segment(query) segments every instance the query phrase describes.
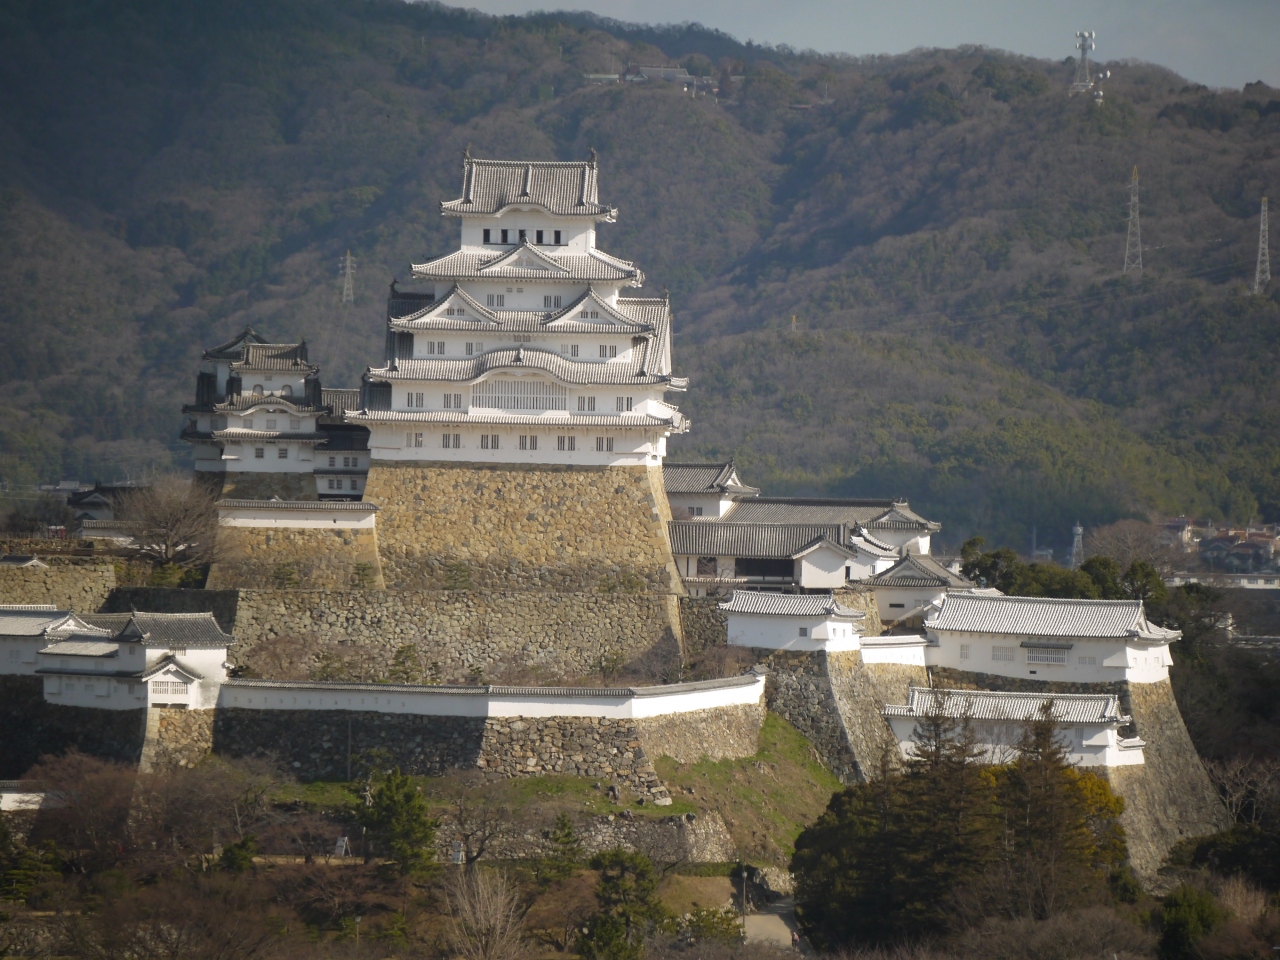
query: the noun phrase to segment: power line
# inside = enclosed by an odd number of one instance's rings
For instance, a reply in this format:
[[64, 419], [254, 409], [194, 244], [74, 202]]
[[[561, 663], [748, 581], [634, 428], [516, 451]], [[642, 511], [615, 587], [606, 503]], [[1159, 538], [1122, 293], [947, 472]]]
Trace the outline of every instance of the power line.
[[1261, 213], [1258, 251], [1253, 294], [1261, 295], [1270, 279], [1268, 239], [1268, 223], [1267, 198], [1263, 197], [1261, 203]]
[[1141, 243], [1139, 209], [1139, 177], [1137, 165], [1133, 169], [1130, 190], [1128, 228], [1123, 272], [1126, 276], [1132, 271], [1141, 276], [1143, 269]]

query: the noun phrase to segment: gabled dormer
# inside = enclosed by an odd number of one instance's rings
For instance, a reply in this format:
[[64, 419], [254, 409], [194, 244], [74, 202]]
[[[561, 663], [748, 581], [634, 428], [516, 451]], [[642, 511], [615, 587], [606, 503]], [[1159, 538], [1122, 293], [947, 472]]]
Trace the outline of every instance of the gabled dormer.
[[593, 331], [600, 332], [599, 327], [616, 327], [618, 333], [650, 333], [653, 329], [651, 325], [637, 321], [618, 310], [592, 285], [584, 294], [561, 310], [549, 316], [544, 325], [550, 331], [573, 329], [587, 324]]
[[530, 272], [545, 274], [547, 279], [565, 278], [571, 275], [571, 271], [551, 256], [541, 250], [526, 238], [509, 252], [486, 263], [479, 268], [478, 273], [481, 277], [517, 277], [528, 280]]

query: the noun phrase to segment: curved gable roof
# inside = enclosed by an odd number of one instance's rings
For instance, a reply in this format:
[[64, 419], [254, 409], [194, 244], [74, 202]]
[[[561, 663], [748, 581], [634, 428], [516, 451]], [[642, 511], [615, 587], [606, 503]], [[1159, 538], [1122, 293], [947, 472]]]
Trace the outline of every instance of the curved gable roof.
[[594, 152], [591, 159], [583, 162], [507, 161], [464, 158], [462, 196], [454, 200], [441, 202], [441, 214], [455, 216], [494, 215], [511, 206], [536, 206], [556, 216], [587, 216], [597, 219], [614, 220], [617, 210], [600, 203], [598, 197], [598, 169]]

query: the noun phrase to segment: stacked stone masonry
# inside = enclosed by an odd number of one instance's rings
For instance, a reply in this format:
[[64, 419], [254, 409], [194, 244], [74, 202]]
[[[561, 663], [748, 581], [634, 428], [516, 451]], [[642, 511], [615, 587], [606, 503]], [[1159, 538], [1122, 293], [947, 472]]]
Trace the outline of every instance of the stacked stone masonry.
[[[635, 815], [627, 809], [618, 813], [589, 817], [574, 823], [574, 829], [583, 853], [587, 855], [619, 848], [642, 853], [657, 863], [723, 863], [735, 860], [736, 852], [732, 838], [721, 816], [715, 812], [662, 817]], [[500, 832], [487, 841], [484, 859], [503, 860], [533, 859], [554, 854], [555, 845], [543, 835], [553, 824], [547, 823], [539, 829], [513, 829]], [[446, 813], [441, 818], [436, 837], [438, 859], [446, 863], [450, 859], [454, 842], [466, 843], [455, 817]]]
[[209, 754], [212, 748], [215, 711], [152, 707], [147, 714], [145, 739], [141, 751], [139, 769], [143, 772], [154, 772], [194, 766]]
[[384, 577], [390, 589], [441, 589], [466, 585], [477, 588], [682, 593], [667, 534], [670, 513], [659, 467], [576, 467], [390, 462], [374, 460], [363, 499], [380, 507], [377, 522]]
[[529, 592], [476, 590], [366, 591], [241, 591], [239, 595], [234, 630], [237, 641], [231, 660], [240, 664], [257, 643], [274, 643], [279, 637], [308, 638], [360, 645], [376, 662], [388, 667], [396, 650], [405, 644], [414, 647], [434, 682], [484, 681], [489, 682], [561, 682], [597, 675], [605, 664], [617, 669], [648, 654], [655, 647], [673, 645], [672, 623], [678, 621], [678, 599], [672, 595]]
[[51, 604], [60, 608], [83, 612], [95, 612], [101, 607], [116, 584], [114, 563], [96, 560], [58, 556], [45, 556], [40, 559], [47, 567], [0, 567], [0, 604]]
[[318, 500], [315, 476], [311, 473], [278, 473], [228, 472], [223, 477], [220, 493], [222, 497], [232, 499], [265, 500], [276, 498], [283, 500]]
[[723, 707], [634, 720], [644, 751], [649, 757], [667, 756], [681, 763], [692, 763], [703, 759], [714, 760], [733, 759], [752, 756], [759, 750], [759, 736], [767, 707], [762, 703]]
[[375, 529], [340, 529], [225, 527], [219, 531], [219, 558], [210, 571], [207, 586], [212, 589], [271, 587], [302, 590], [381, 590], [383, 586]]
[[107, 759], [136, 764], [141, 755], [147, 722], [145, 710], [111, 711], [49, 704], [44, 700], [42, 678], [27, 676], [0, 676], [0, 779], [17, 779], [44, 755], [58, 755], [72, 748]]

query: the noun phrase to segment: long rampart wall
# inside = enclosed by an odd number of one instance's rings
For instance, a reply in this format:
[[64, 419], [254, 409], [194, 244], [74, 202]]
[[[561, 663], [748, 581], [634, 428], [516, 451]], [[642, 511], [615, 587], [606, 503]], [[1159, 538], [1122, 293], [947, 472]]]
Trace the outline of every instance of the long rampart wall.
[[94, 612], [100, 608], [116, 584], [114, 563], [92, 559], [57, 556], [45, 556], [41, 558], [46, 567], [24, 567], [0, 566], [0, 604], [51, 604], [60, 608], [81, 612]]
[[372, 461], [363, 500], [378, 506], [378, 539], [386, 585], [393, 589], [439, 589], [465, 585], [482, 588], [581, 591], [598, 589], [679, 594], [683, 592], [668, 539], [667, 522], [671, 519], [660, 467], [608, 467], [418, 462]]
[[372, 528], [312, 529], [308, 528], [225, 526], [218, 531], [219, 558], [212, 566], [207, 583], [208, 589], [257, 588], [271, 587], [310, 590], [381, 590], [384, 586], [378, 552], [376, 531]]
[[42, 678], [29, 676], [0, 676], [0, 779], [19, 778], [44, 755], [58, 755], [72, 748], [103, 758], [133, 763], [140, 759], [146, 732], [146, 710], [116, 711], [54, 705], [44, 701]]

